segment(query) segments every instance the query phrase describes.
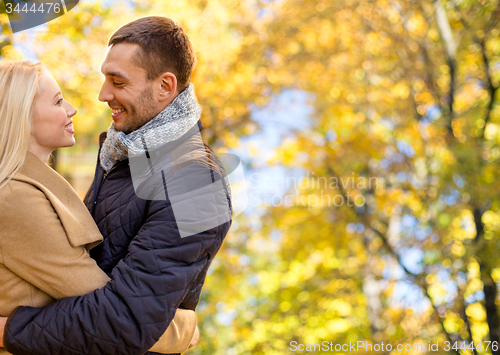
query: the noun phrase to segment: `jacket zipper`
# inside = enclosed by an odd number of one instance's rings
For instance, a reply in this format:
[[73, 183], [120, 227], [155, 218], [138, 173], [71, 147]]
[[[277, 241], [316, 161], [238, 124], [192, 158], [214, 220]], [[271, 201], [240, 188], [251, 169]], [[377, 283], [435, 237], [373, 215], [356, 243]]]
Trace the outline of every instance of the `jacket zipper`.
[[109, 174], [118, 167], [119, 164], [115, 164], [109, 172], [105, 172], [102, 179], [99, 187], [99, 192], [101, 188], [104, 182], [104, 181]]

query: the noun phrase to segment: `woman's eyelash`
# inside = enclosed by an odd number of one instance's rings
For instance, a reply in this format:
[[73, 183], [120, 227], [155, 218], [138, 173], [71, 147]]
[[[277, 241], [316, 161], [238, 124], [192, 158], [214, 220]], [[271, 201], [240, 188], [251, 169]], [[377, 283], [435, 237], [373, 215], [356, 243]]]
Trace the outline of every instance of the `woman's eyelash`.
[[57, 101], [57, 105], [63, 104], [62, 103], [63, 99], [62, 98]]

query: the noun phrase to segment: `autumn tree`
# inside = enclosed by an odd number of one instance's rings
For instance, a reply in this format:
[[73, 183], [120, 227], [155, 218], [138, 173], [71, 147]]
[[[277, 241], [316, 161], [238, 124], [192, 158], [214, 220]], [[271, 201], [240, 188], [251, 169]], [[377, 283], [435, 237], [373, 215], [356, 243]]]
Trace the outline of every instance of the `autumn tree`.
[[[499, 1], [344, 0], [218, 1], [165, 2], [149, 0], [105, 8], [100, 2], [84, 3], [48, 25], [48, 30], [37, 37], [33, 50], [57, 78], [66, 98], [80, 110], [75, 122], [78, 140], [96, 148], [97, 135], [110, 125], [109, 109], [96, 99], [102, 80], [99, 69], [106, 52], [108, 38], [119, 26], [142, 15], [161, 14], [175, 18], [185, 29], [197, 50], [198, 63], [192, 79], [203, 110], [204, 138], [221, 151], [241, 147], [242, 139], [262, 131], [253, 115], [260, 110], [272, 116], [269, 106], [275, 99], [294, 91], [307, 95], [312, 114], [289, 118], [308, 122], [304, 129], [292, 131], [274, 152], [255, 144], [248, 154], [256, 159], [266, 156], [269, 166], [283, 167], [288, 177], [298, 170], [300, 185], [287, 186], [294, 197], [290, 204], [260, 205], [235, 219], [229, 238], [212, 266], [199, 308], [202, 342], [193, 354], [283, 353], [290, 351], [290, 342], [315, 343], [325, 341], [342, 344], [364, 340], [394, 344], [440, 342], [443, 353], [443, 342], [500, 341], [497, 284], [500, 280], [500, 266], [497, 259], [500, 222], [500, 187], [497, 180], [500, 151], [499, 93], [500, 75]], [[16, 58], [9, 44], [1, 48], [3, 57]], [[483, 348], [450, 352], [490, 353]], [[247, 158], [248, 177], [256, 163]]]
[[[379, 186], [340, 186], [330, 189], [312, 184], [301, 189], [302, 195], [339, 194], [347, 201], [362, 195], [366, 203], [360, 206], [333, 206], [330, 202], [308, 209], [303, 206], [270, 208], [263, 231], [269, 235], [278, 231], [283, 235], [277, 266], [270, 268], [279, 280], [274, 279], [275, 310], [264, 307], [260, 315], [269, 338], [281, 337], [284, 324], [288, 324], [286, 340], [300, 338], [304, 341], [366, 339], [396, 343], [434, 340], [445, 341], [499, 341], [497, 285], [499, 275], [496, 254], [498, 249], [499, 187], [495, 178], [498, 167], [499, 10], [498, 1], [482, 1], [479, 7], [475, 2], [373, 1], [350, 1], [330, 2], [284, 1], [265, 5], [260, 44], [251, 43], [262, 55], [260, 70], [276, 94], [288, 88], [295, 88], [314, 94], [313, 128], [296, 134], [295, 138], [284, 142], [270, 163], [294, 167], [300, 166], [319, 177], [343, 179], [379, 177]], [[347, 301], [353, 308], [341, 315], [333, 311], [332, 304]], [[339, 279], [351, 281], [348, 296], [336, 288]], [[329, 318], [333, 323], [338, 316], [349, 326], [327, 326]], [[317, 302], [301, 304], [305, 290]], [[361, 308], [369, 315], [369, 325], [361, 323]], [[294, 275], [297, 288], [290, 287], [286, 275]], [[320, 321], [322, 331], [314, 328], [319, 316], [329, 314]], [[283, 344], [276, 344], [267, 351], [283, 351]], [[340, 260], [341, 274], [334, 271], [335, 260]], [[407, 302], [394, 302], [405, 292]], [[279, 328], [268, 318], [281, 320]], [[310, 317], [300, 318], [311, 307]], [[413, 302], [407, 301], [412, 293], [417, 295]], [[295, 267], [312, 272], [301, 273]]]

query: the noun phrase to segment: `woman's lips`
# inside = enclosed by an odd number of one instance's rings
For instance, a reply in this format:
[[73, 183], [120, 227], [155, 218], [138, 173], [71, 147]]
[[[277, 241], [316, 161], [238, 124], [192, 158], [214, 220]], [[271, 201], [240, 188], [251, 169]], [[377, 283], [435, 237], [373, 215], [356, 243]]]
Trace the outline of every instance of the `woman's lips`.
[[69, 124], [65, 125], [65, 131], [69, 133], [73, 134], [75, 133], [73, 125], [73, 121], [72, 120]]

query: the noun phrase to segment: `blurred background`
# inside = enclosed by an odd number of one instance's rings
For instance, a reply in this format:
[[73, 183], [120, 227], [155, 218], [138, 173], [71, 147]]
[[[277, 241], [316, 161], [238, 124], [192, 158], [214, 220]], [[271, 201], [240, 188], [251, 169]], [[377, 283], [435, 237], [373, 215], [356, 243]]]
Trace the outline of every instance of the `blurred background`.
[[[500, 278], [500, 104], [500, 0], [176, 0], [123, 1], [82, 1], [69, 13], [44, 25], [12, 35], [6, 14], [0, 15], [0, 60], [32, 59], [43, 62], [56, 78], [66, 99], [79, 109], [75, 124], [77, 145], [57, 152], [53, 164], [83, 197], [92, 180], [98, 148], [98, 135], [111, 125], [110, 108], [96, 99], [104, 77], [99, 73], [110, 35], [124, 23], [145, 15], [167, 15], [182, 25], [193, 43], [199, 60], [192, 78], [202, 110], [203, 138], [218, 152], [236, 153], [244, 162], [248, 204], [244, 212], [236, 217], [223, 247], [210, 270], [198, 310], [201, 344], [188, 354], [291, 354], [294, 344], [369, 342], [376, 344], [425, 344], [439, 342], [439, 353], [444, 353], [444, 342], [450, 341], [450, 352], [458, 354], [500, 354], [499, 282]], [[499, 344], [486, 348], [485, 340]]]

